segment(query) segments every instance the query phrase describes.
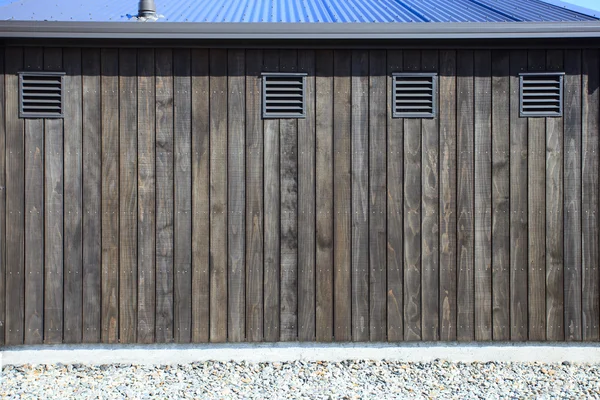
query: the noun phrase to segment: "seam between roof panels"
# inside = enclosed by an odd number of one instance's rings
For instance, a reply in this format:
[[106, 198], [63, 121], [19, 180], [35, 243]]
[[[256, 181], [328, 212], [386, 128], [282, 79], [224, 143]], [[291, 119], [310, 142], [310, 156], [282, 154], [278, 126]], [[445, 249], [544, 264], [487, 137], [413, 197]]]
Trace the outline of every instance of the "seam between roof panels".
[[394, 0], [397, 4], [408, 11], [416, 16], [424, 22], [431, 22], [431, 20], [427, 17], [409, 6], [401, 0]]
[[525, 20], [523, 19], [517, 18], [506, 13], [502, 11], [492, 8], [492, 7], [480, 2], [476, 0], [466, 0], [486, 9], [492, 12], [507, 18], [515, 22], [522, 22]]

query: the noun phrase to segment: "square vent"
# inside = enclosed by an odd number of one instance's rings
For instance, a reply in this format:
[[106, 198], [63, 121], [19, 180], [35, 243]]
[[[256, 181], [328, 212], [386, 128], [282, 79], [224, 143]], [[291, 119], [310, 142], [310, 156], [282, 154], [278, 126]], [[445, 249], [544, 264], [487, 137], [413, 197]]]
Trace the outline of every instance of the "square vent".
[[435, 117], [437, 109], [437, 73], [395, 73], [392, 75], [393, 81], [392, 104], [393, 118], [431, 118]]
[[65, 73], [61, 72], [19, 72], [19, 89], [20, 93], [19, 118], [63, 118], [64, 114], [63, 104], [64, 96], [63, 90]]
[[520, 117], [558, 117], [562, 116], [563, 104], [563, 83], [564, 73], [520, 73]]
[[306, 74], [300, 73], [262, 73], [262, 80], [263, 97], [262, 112], [263, 118], [304, 118], [306, 113], [305, 100], [305, 88]]

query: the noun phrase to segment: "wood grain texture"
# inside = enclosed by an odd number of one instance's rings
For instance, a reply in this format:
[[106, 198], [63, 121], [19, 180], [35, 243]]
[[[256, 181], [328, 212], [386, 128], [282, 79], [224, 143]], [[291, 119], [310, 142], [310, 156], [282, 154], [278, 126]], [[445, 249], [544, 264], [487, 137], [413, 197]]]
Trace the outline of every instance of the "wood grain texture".
[[176, 343], [190, 343], [192, 335], [192, 194], [191, 157], [191, 109], [192, 105], [191, 86], [191, 52], [186, 49], [176, 49], [173, 54], [173, 80], [174, 136], [173, 140], [174, 152], [174, 238], [174, 338]]
[[368, 138], [369, 150], [368, 164], [369, 172], [369, 292], [369, 316], [370, 340], [379, 342], [387, 340], [387, 325], [386, 321], [387, 301], [386, 293], [387, 285], [386, 279], [387, 269], [387, 231], [386, 220], [387, 194], [386, 170], [387, 160], [386, 142], [387, 136], [386, 125], [387, 84], [386, 71], [386, 52], [382, 50], [371, 50], [369, 56], [369, 134]]
[[348, 50], [336, 50], [334, 54], [333, 111], [333, 149], [334, 153], [333, 162], [334, 175], [333, 182], [334, 231], [333, 235], [334, 245], [333, 265], [334, 271], [334, 336], [336, 341], [350, 341], [352, 336], [352, 323], [351, 300], [352, 287], [351, 278], [351, 231], [352, 227], [351, 178], [351, 127], [351, 72], [352, 52]]
[[174, 193], [173, 182], [174, 154], [174, 109], [173, 54], [171, 50], [158, 48], [155, 52], [155, 59], [156, 137], [155, 151], [156, 163], [155, 169], [156, 179], [156, 297], [155, 340], [159, 343], [170, 342], [174, 341], [174, 256], [173, 252], [174, 240], [174, 205], [173, 201]]
[[102, 267], [101, 287], [102, 307], [101, 323], [102, 327], [101, 340], [105, 343], [116, 343], [119, 338], [118, 326], [119, 318], [119, 298], [118, 285], [119, 275], [118, 271], [119, 263], [119, 157], [118, 149], [119, 145], [119, 106], [118, 51], [111, 49], [101, 49], [101, 103], [102, 155], [101, 166], [102, 170], [101, 199], [102, 216], [101, 227], [102, 253], [101, 257]]
[[210, 88], [211, 92], [210, 103], [210, 245], [210, 342], [225, 342], [227, 338], [227, 228], [227, 99], [227, 51], [219, 49], [210, 49]]
[[402, 71], [403, 65], [402, 50], [389, 50], [387, 54], [387, 99], [390, 103], [387, 108], [387, 241], [387, 339], [391, 342], [402, 341], [404, 336], [403, 301], [403, 205], [404, 131], [404, 120], [392, 117], [391, 101], [394, 91], [392, 80], [392, 73]]
[[209, 341], [210, 277], [209, 272], [210, 220], [210, 203], [209, 199], [210, 187], [210, 142], [209, 119], [209, 100], [210, 96], [209, 79], [209, 51], [205, 49], [194, 49], [191, 54], [192, 96], [191, 122], [192, 132], [192, 164], [191, 168], [192, 178], [192, 309], [192, 341], [196, 343], [201, 342], [205, 343]]
[[[439, 174], [438, 170], [439, 148], [439, 122], [437, 117], [429, 119], [423, 119], [421, 144], [422, 148], [421, 160], [421, 179], [422, 189], [421, 198], [422, 208], [421, 221], [422, 283], [421, 299], [422, 309], [421, 319], [422, 333], [422, 340], [429, 341], [439, 341], [439, 207]], [[428, 50], [422, 52], [422, 62], [421, 69], [425, 72], [438, 72], [438, 51]], [[433, 95], [439, 100], [438, 92]]]
[[369, 149], [368, 145], [369, 119], [368, 111], [369, 93], [369, 51], [355, 50], [352, 53], [352, 119], [351, 123], [352, 175], [352, 285], [352, 341], [369, 341], [369, 198]]
[[7, 53], [5, 50], [0, 51], [0, 122], [0, 140], [0, 345], [5, 345], [6, 329], [6, 283], [7, 279], [6, 250], [6, 222], [7, 218], [6, 197], [6, 128], [7, 128], [5, 116], [6, 106], [6, 89], [5, 84], [7, 80], [5, 76], [5, 57]]
[[475, 296], [474, 273], [474, 136], [474, 55], [472, 51], [458, 51], [457, 56], [457, 341], [471, 341], [475, 339], [474, 300]]
[[440, 177], [440, 256], [440, 286], [439, 290], [440, 298], [440, 340], [456, 340], [457, 336], [456, 322], [457, 314], [456, 272], [457, 240], [456, 235], [457, 221], [456, 212], [457, 202], [456, 181], [457, 169], [456, 116], [456, 50], [440, 51], [440, 75], [439, 80], [440, 102], [439, 114], [440, 124]]
[[228, 118], [227, 130], [228, 134], [228, 175], [227, 179], [228, 193], [228, 261], [228, 339], [235, 342], [244, 341], [246, 329], [245, 324], [245, 218], [245, 100], [245, 54], [243, 50], [229, 50], [228, 55]]
[[[44, 287], [44, 172], [44, 121], [40, 119], [25, 119], [25, 213], [25, 247], [28, 251], [25, 255], [25, 311], [24, 344], [39, 344], [43, 343]], [[43, 48], [24, 48], [24, 65], [26, 70], [33, 71], [43, 70]]]
[[138, 189], [137, 232], [137, 282], [138, 288], [137, 311], [137, 343], [154, 343], [155, 334], [156, 296], [155, 285], [156, 279], [155, 268], [156, 246], [155, 242], [156, 236], [156, 177], [155, 173], [156, 165], [155, 151], [156, 137], [156, 112], [154, 67], [155, 62], [153, 49], [139, 49], [138, 53], [137, 68], [137, 90], [138, 102], [137, 113], [138, 147], [137, 151], [138, 169], [137, 181]]
[[[319, 239], [316, 229], [316, 200], [315, 196], [316, 174], [315, 166], [316, 150], [316, 113], [321, 111], [316, 104], [315, 96], [320, 96], [315, 86], [316, 64], [315, 52], [311, 50], [300, 50], [298, 54], [298, 72], [307, 74], [306, 78], [305, 95], [306, 118], [298, 119], [298, 340], [303, 341], [314, 341], [317, 333], [316, 329], [327, 329], [327, 325], [331, 326], [331, 322], [319, 315], [323, 308], [328, 309], [327, 305], [322, 303], [317, 296], [323, 292], [317, 290], [315, 283], [325, 286], [332, 285], [332, 280], [325, 271], [325, 276], [318, 276], [319, 268], [315, 269], [317, 247]], [[333, 62], [331, 56], [319, 53], [318, 60]], [[331, 267], [331, 263], [325, 267], [326, 271]], [[331, 333], [323, 336], [331, 338]]]
[[475, 289], [475, 339], [479, 341], [488, 341], [492, 339], [492, 190], [492, 110], [491, 105], [492, 95], [491, 75], [492, 61], [490, 51], [475, 51], [474, 56], [474, 103], [475, 167], [474, 176], [475, 192], [474, 231], [475, 249], [474, 259]]
[[511, 246], [510, 241], [510, 148], [509, 122], [510, 89], [509, 74], [510, 68], [509, 59], [510, 53], [505, 50], [493, 50], [492, 55], [492, 96], [491, 100], [492, 112], [492, 178], [491, 183], [492, 233], [492, 340], [508, 341], [510, 337], [510, 280], [509, 275]]
[[83, 144], [82, 129], [83, 116], [82, 111], [82, 59], [81, 48], [68, 48], [63, 50], [64, 69], [66, 73], [64, 84], [66, 92], [65, 104], [64, 135], [64, 280], [64, 335], [63, 342], [68, 343], [81, 343], [83, 336], [82, 328], [83, 324], [83, 258], [82, 227], [83, 203], [82, 193], [83, 181], [82, 148]]
[[527, 55], [525, 51], [515, 50], [510, 53], [510, 188], [510, 212], [511, 216], [510, 225], [511, 258], [510, 277], [510, 306], [511, 340], [516, 341], [527, 340], [528, 317], [527, 294], [527, 262], [528, 256], [527, 247], [527, 220], [527, 120], [519, 116], [519, 73], [527, 71]]
[[248, 341], [254, 342], [263, 341], [263, 310], [264, 306], [263, 295], [263, 283], [264, 273], [263, 269], [264, 257], [263, 246], [264, 224], [263, 191], [264, 177], [263, 163], [264, 159], [263, 148], [264, 144], [263, 123], [261, 117], [262, 93], [260, 75], [263, 63], [263, 50], [246, 50], [246, 57], [246, 142], [246, 228], [245, 232], [246, 238], [246, 337]]
[[[564, 271], [563, 256], [563, 222], [564, 218], [563, 209], [563, 130], [564, 122], [562, 118], [546, 118], [546, 265], [546, 339], [550, 341], [564, 340], [564, 304], [563, 275]], [[560, 50], [547, 50], [547, 71], [564, 71], [564, 52]]]

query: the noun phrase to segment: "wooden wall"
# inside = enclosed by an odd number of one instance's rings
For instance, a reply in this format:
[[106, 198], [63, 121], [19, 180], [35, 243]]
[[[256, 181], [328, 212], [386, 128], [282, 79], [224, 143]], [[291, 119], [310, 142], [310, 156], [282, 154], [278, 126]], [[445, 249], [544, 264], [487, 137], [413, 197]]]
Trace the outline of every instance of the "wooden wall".
[[[599, 337], [599, 95], [599, 50], [304, 50], [51, 48], [9, 47], [0, 54], [0, 184], [0, 344], [291, 341], [597, 341]], [[18, 72], [25, 70], [66, 70], [66, 114], [64, 119], [18, 119]], [[437, 71], [439, 75], [439, 115], [434, 119], [392, 119], [389, 105], [392, 71]], [[307, 119], [261, 119], [261, 71], [307, 72]], [[519, 118], [519, 73], [525, 71], [566, 71], [563, 118]]]

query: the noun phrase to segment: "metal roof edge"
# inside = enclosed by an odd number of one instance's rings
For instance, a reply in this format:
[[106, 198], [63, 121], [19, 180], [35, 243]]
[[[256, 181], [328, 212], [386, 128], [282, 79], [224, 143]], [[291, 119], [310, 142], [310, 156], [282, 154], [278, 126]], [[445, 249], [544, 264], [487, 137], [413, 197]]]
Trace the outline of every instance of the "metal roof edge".
[[464, 23], [270, 23], [182, 23], [162, 22], [158, 23], [120, 22], [58, 22], [0, 21], [0, 39], [150, 39], [154, 40], [169, 39], [191, 40], [196, 39], [301, 39], [319, 40], [348, 39], [505, 39], [600, 38], [600, 21], [578, 22], [508, 22]]
[[600, 19], [600, 11], [598, 11], [584, 7], [573, 4], [559, 0], [538, 0], [542, 2], [549, 4], [575, 12], [592, 17]]

